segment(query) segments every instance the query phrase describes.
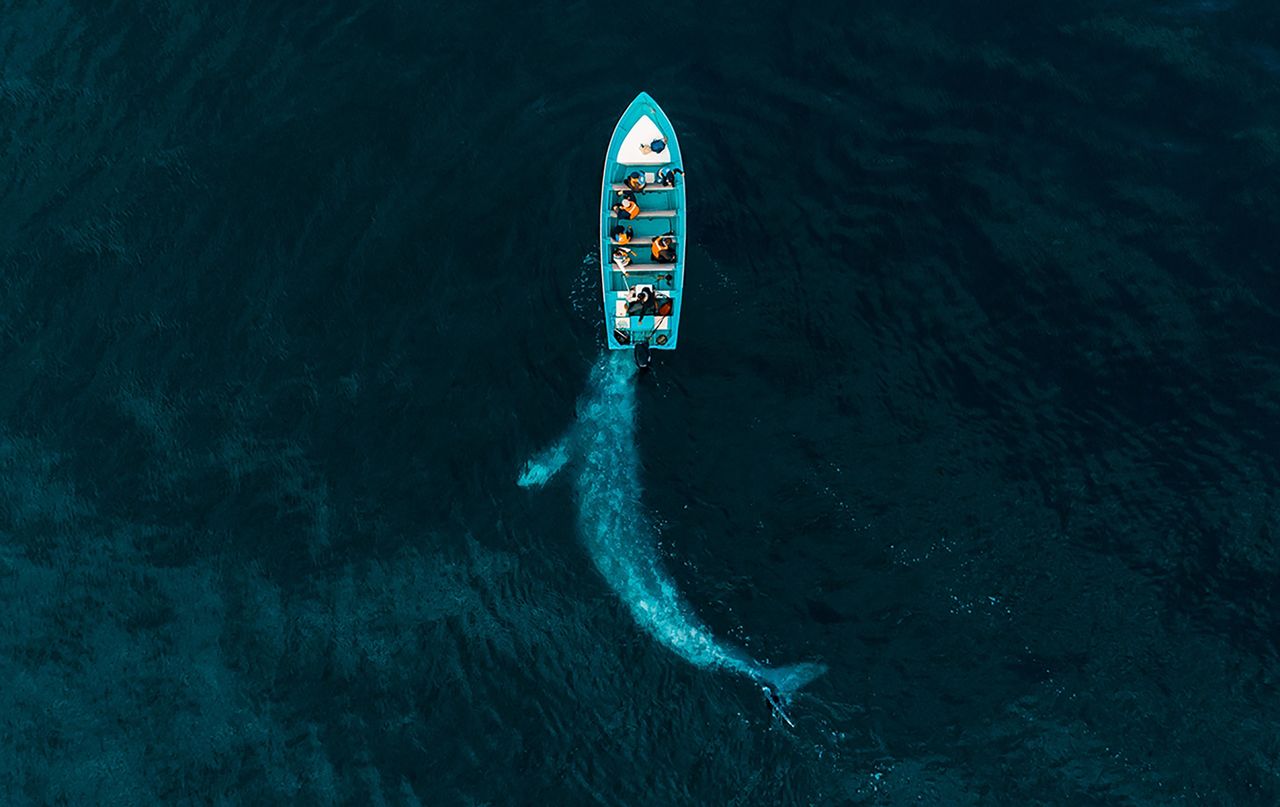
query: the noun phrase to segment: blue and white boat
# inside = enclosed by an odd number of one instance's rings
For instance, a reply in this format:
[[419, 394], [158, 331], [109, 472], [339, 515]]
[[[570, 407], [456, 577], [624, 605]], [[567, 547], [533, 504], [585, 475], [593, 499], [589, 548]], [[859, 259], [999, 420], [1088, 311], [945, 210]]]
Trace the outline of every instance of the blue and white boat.
[[673, 350], [677, 347], [686, 247], [686, 206], [681, 154], [674, 129], [666, 114], [648, 94], [642, 92], [632, 101], [616, 125], [607, 150], [603, 173], [600, 241], [605, 329], [610, 350], [635, 349], [637, 363], [646, 366], [649, 350]]

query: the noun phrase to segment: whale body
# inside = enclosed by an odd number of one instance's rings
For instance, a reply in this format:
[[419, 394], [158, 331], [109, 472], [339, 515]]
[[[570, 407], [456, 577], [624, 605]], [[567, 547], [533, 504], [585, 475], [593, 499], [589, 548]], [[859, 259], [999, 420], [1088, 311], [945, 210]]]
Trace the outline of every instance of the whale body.
[[825, 672], [825, 666], [812, 662], [772, 668], [752, 659], [745, 651], [717, 639], [699, 619], [663, 567], [657, 549], [656, 531], [641, 510], [639, 466], [635, 444], [635, 371], [627, 351], [609, 351], [592, 369], [588, 393], [579, 402], [577, 424], [558, 442], [534, 457], [525, 465], [517, 481], [522, 487], [541, 487], [568, 465], [573, 464], [575, 495], [578, 507], [577, 527], [584, 544], [600, 574], [626, 606], [637, 624], [649, 635], [687, 661], [699, 667], [724, 670], [746, 676], [786, 696]]

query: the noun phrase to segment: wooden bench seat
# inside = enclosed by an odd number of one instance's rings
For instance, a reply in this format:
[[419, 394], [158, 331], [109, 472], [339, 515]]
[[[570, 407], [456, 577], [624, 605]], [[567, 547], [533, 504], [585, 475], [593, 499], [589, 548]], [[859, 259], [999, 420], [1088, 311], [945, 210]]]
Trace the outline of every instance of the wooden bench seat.
[[659, 185], [655, 183], [650, 183], [643, 189], [639, 191], [635, 191], [623, 183], [615, 183], [610, 186], [615, 191], [624, 191], [631, 190], [636, 193], [650, 193], [674, 191], [674, 187]]
[[[624, 268], [627, 274], [631, 274], [639, 272], [663, 272], [672, 271], [676, 268], [674, 264], [633, 263]], [[620, 271], [616, 263], [610, 263], [614, 271]]]
[[[670, 218], [676, 216], [677, 211], [668, 209], [656, 210], [642, 210], [637, 217], [638, 219], [649, 218]], [[612, 218], [618, 218], [617, 213], [611, 210], [610, 214]]]

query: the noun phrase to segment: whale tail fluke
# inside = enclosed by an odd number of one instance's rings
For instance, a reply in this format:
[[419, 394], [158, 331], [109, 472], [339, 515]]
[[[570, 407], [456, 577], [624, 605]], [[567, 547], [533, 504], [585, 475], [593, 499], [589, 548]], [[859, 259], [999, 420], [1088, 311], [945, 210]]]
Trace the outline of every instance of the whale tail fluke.
[[569, 451], [567, 437], [536, 455], [527, 462], [517, 480], [517, 484], [522, 487], [540, 487], [550, 480], [562, 469], [569, 459]]
[[773, 688], [784, 699], [798, 691], [826, 672], [827, 668], [825, 664], [813, 662], [807, 662], [773, 668], [766, 668], [762, 670], [761, 675]]

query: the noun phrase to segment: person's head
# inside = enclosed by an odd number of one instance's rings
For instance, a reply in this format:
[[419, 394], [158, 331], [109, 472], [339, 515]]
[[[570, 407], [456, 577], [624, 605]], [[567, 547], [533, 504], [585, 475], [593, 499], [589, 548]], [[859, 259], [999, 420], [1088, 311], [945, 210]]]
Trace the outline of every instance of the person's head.
[[613, 226], [610, 232], [611, 236], [615, 237], [615, 238], [625, 233], [626, 228], [622, 225], [618, 224]]

